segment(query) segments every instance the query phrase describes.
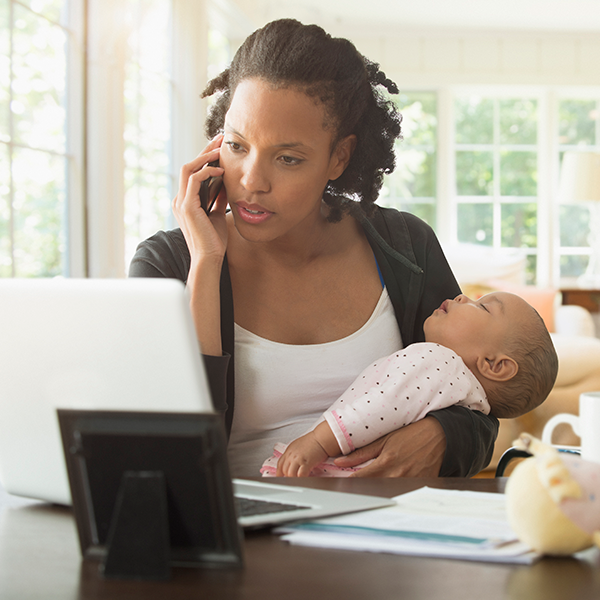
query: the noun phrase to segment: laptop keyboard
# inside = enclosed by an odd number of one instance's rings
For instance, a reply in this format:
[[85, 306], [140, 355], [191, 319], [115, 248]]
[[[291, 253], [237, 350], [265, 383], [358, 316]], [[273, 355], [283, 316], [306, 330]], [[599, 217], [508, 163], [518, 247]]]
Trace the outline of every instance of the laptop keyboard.
[[242, 517], [291, 511], [305, 508], [307, 509], [312, 507], [305, 505], [290, 504], [235, 496], [235, 502], [238, 516]]

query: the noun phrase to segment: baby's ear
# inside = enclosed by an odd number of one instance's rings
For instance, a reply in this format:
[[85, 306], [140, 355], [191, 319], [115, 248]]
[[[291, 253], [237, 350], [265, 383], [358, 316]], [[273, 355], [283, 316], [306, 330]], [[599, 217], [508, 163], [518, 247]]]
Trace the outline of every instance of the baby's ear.
[[485, 377], [493, 381], [502, 382], [512, 379], [518, 373], [518, 365], [516, 361], [507, 355], [499, 354], [491, 357], [480, 356], [477, 360], [477, 367], [480, 373]]

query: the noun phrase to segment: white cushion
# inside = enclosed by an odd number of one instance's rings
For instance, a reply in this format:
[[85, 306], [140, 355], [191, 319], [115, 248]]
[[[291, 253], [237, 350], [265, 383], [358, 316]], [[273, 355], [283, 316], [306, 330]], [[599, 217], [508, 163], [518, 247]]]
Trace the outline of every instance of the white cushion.
[[556, 333], [580, 336], [587, 336], [594, 337], [596, 334], [594, 321], [588, 310], [580, 306], [574, 305], [562, 305], [557, 307], [554, 318], [555, 329]]
[[555, 386], [563, 386], [572, 385], [580, 381], [588, 376], [595, 371], [600, 371], [600, 339], [593, 337], [577, 336], [554, 333], [551, 336], [559, 358], [559, 368]]

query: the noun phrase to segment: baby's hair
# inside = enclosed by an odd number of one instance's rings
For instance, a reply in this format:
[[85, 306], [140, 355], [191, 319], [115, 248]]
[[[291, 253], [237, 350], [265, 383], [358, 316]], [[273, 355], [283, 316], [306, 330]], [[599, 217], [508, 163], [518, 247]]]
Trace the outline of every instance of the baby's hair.
[[511, 380], [492, 386], [488, 386], [487, 393], [492, 408], [491, 413], [498, 418], [513, 418], [524, 414], [536, 408], [546, 399], [553, 387], [558, 373], [558, 358], [554, 345], [543, 320], [535, 308], [531, 307], [532, 317], [528, 324], [516, 323], [511, 334], [507, 350], [507, 354], [518, 363], [518, 372]]
[[359, 53], [351, 42], [342, 38], [333, 38], [317, 25], [305, 25], [293, 19], [283, 19], [269, 23], [249, 36], [238, 50], [229, 68], [208, 83], [201, 97], [211, 96], [217, 92], [221, 93], [212, 108], [206, 123], [206, 134], [210, 139], [223, 129], [225, 117], [237, 86], [245, 79], [256, 78], [272, 84], [275, 88], [297, 87], [323, 104], [326, 114], [325, 126], [334, 128], [332, 151], [340, 140], [353, 133], [357, 139], [356, 147], [345, 171], [337, 180], [327, 182], [323, 198], [330, 208], [329, 221], [338, 221], [355, 203], [349, 200], [358, 201], [365, 212], [370, 214], [383, 182], [383, 176], [392, 172], [395, 167], [394, 147], [396, 139], [401, 138], [401, 116], [393, 103], [384, 97], [381, 86], [394, 95], [398, 93], [397, 86], [379, 69], [379, 65], [370, 61]]

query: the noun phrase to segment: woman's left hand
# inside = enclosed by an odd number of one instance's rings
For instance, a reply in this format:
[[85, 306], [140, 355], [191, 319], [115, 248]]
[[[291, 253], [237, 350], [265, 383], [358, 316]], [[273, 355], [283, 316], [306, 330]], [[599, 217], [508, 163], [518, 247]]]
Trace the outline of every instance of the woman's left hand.
[[438, 477], [445, 453], [446, 447], [446, 439], [442, 427], [434, 417], [427, 417], [417, 422], [395, 431], [345, 456], [336, 459], [335, 463], [341, 467], [349, 467], [356, 466], [371, 459], [375, 459], [371, 464], [353, 474], [352, 477]]

